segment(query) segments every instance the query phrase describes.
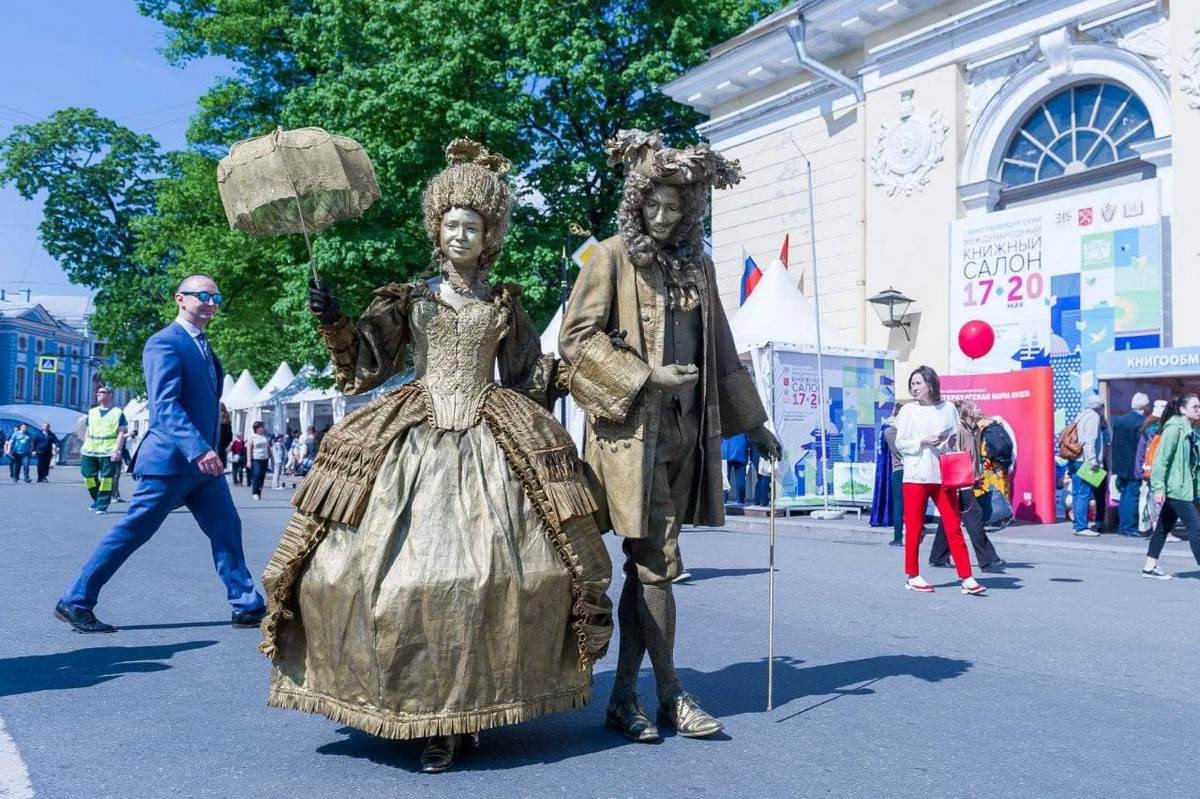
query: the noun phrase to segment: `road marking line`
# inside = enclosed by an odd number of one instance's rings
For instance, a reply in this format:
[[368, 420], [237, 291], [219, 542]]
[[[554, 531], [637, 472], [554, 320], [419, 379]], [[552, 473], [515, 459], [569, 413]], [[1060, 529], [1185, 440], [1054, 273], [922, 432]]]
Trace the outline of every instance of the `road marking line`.
[[0, 799], [32, 799], [34, 794], [26, 765], [22, 759], [13, 740], [6, 732], [4, 721], [0, 717]]

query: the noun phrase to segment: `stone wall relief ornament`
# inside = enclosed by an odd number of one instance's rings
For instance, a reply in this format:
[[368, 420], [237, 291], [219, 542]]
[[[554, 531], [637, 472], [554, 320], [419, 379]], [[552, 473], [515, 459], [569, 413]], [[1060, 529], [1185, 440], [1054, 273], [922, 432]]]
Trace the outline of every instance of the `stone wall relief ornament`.
[[1090, 32], [1098, 43], [1116, 47], [1139, 56], [1145, 60], [1166, 79], [1171, 79], [1170, 59], [1169, 22], [1157, 8], [1141, 14], [1137, 14], [1123, 20], [1105, 25]]
[[1189, 107], [1193, 109], [1200, 109], [1200, 28], [1197, 28], [1182, 59], [1179, 75], [1180, 79], [1180, 89], [1188, 98]]
[[901, 104], [900, 121], [891, 125], [882, 124], [874, 140], [871, 159], [871, 168], [874, 185], [883, 188], [889, 196], [909, 196], [927, 184], [929, 173], [944, 158], [944, 148], [949, 128], [938, 109], [926, 114], [915, 113], [912, 90], [901, 91]]
[[1038, 53], [1035, 47], [1028, 47], [1023, 52], [985, 64], [967, 72], [965, 86], [964, 121], [966, 131], [970, 131], [988, 104], [999, 92], [1005, 83], [1027, 66], [1035, 61]]

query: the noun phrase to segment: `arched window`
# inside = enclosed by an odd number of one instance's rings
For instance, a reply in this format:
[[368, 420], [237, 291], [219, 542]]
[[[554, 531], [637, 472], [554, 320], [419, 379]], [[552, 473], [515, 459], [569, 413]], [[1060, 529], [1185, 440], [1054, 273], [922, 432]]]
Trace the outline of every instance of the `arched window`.
[[1005, 188], [1014, 188], [1066, 175], [1075, 175], [1098, 167], [1138, 157], [1131, 145], [1156, 137], [1144, 102], [1126, 88], [1113, 83], [1093, 82], [1067, 88], [1038, 104], [1027, 116], [1013, 136], [1001, 162], [998, 178]]

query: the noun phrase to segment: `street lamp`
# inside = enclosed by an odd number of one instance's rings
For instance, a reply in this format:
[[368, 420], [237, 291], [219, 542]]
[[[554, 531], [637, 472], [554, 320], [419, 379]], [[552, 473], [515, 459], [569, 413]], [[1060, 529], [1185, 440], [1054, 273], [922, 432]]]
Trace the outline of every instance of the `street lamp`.
[[904, 320], [908, 307], [915, 301], [894, 288], [890, 287], [869, 298], [867, 302], [873, 305], [883, 325], [889, 329], [900, 328], [905, 336], [906, 340], [910, 340], [908, 330], [910, 323]]

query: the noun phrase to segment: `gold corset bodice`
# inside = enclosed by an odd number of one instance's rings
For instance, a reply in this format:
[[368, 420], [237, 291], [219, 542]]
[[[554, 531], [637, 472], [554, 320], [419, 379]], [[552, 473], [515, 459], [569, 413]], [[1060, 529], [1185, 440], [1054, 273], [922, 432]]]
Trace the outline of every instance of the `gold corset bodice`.
[[426, 388], [430, 406], [430, 420], [437, 428], [463, 430], [474, 426], [485, 391], [493, 385], [496, 358], [500, 343], [508, 330], [508, 311], [492, 302], [471, 302], [456, 310], [441, 302], [420, 298], [409, 309], [416, 377]]

